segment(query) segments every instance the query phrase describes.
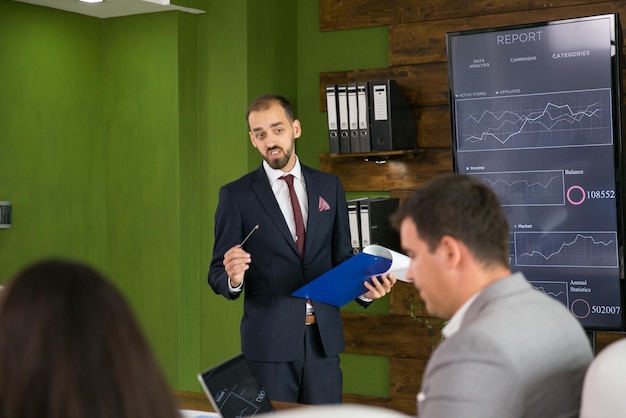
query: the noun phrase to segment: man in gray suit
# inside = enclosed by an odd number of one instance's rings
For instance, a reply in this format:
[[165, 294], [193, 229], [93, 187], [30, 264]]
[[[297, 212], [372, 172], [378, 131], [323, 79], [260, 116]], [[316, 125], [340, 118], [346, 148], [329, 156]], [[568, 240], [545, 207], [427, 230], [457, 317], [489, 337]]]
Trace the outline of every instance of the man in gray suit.
[[532, 288], [521, 273], [512, 274], [508, 262], [510, 240], [508, 223], [495, 194], [488, 188], [469, 176], [447, 175], [433, 180], [407, 198], [394, 216], [394, 224], [400, 231], [402, 245], [411, 260], [407, 275], [419, 292], [429, 314], [450, 320], [442, 331], [445, 338], [431, 356], [423, 377], [421, 390], [417, 396], [419, 418], [514, 418], [518, 417], [561, 418], [578, 416], [583, 379], [592, 356], [590, 343], [581, 325], [560, 302]]

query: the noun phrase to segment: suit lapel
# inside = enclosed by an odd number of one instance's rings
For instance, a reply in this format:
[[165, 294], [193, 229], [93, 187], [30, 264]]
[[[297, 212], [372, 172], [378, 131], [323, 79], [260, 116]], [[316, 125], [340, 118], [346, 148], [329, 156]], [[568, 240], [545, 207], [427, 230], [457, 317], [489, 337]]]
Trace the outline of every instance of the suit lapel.
[[[299, 252], [296, 244], [290, 232], [287, 224], [282, 214], [273, 192], [271, 188], [262, 165], [253, 174], [251, 185], [261, 204], [276, 228], [293, 249], [299, 256]], [[305, 243], [305, 254], [306, 252], [306, 242], [308, 242], [308, 234]]]
[[308, 253], [307, 249], [311, 249], [313, 244], [315, 242], [315, 233], [316, 229], [314, 225], [318, 225], [319, 209], [318, 211], [319, 203], [319, 198], [320, 194], [318, 189], [319, 183], [315, 178], [314, 172], [303, 165], [301, 165], [303, 175], [305, 179], [308, 204], [308, 216], [306, 228], [305, 250], [304, 251], [306, 257]]

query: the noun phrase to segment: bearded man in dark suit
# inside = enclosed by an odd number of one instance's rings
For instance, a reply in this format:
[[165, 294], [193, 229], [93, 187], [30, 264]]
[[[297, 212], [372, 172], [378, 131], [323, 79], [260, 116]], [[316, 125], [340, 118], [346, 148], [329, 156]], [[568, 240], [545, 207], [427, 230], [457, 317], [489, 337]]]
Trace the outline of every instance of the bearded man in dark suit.
[[[213, 256], [207, 280], [214, 292], [232, 300], [244, 295], [244, 311], [240, 329], [242, 349], [271, 400], [316, 404], [341, 403], [343, 377], [339, 362], [339, 355], [345, 347], [340, 310], [335, 306], [290, 296], [294, 291], [346, 260], [352, 254], [345, 194], [342, 184], [336, 176], [302, 165], [295, 153], [295, 140], [301, 136], [301, 127], [287, 99], [276, 94], [257, 97], [250, 105], [247, 112], [250, 140], [264, 159], [259, 168], [222, 187], [215, 216], [215, 239]], [[390, 292], [395, 282], [393, 275], [383, 275], [364, 283], [368, 291], [356, 300], [364, 306]], [[259, 229], [241, 246], [241, 242], [257, 225]], [[290, 194], [290, 186], [297, 197]], [[288, 182], [287, 175], [293, 176]]]

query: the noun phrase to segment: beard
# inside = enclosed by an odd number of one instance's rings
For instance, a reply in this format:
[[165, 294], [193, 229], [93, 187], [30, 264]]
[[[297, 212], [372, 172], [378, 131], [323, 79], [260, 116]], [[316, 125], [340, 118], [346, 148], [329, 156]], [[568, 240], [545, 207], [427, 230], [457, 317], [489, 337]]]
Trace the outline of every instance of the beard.
[[283, 155], [279, 158], [275, 159], [271, 159], [265, 155], [265, 161], [269, 164], [271, 168], [281, 170], [287, 165], [293, 153], [293, 144], [288, 150], [284, 150], [279, 147], [274, 147], [267, 150], [267, 154], [274, 150], [279, 149], [283, 151]]

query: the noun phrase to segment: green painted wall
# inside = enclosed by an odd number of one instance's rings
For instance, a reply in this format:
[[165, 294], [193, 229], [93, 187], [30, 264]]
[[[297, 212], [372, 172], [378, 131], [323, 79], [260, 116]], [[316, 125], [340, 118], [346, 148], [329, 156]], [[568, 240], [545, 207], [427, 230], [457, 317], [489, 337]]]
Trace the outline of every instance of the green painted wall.
[[201, 197], [206, 190], [201, 184], [199, 152], [200, 148], [199, 121], [202, 117], [199, 111], [200, 96], [199, 87], [198, 24], [197, 16], [179, 13], [178, 58], [179, 107], [178, 111], [179, 125], [178, 161], [179, 169], [179, 216], [178, 221], [180, 232], [178, 249], [179, 253], [179, 270], [180, 274], [178, 316], [178, 386], [190, 389], [198, 389], [195, 377], [200, 367], [200, 293], [206, 293], [206, 286], [203, 280], [204, 268], [200, 263], [202, 257], [199, 250], [202, 225], [200, 220], [200, 207]]
[[298, 114], [303, 125], [303, 136], [299, 140], [298, 153], [308, 166], [319, 167], [319, 152], [328, 152], [327, 125], [326, 114], [319, 111], [320, 106], [319, 97], [320, 73], [325, 72], [358, 69], [383, 68], [388, 66], [388, 31], [385, 27], [327, 32], [319, 32], [319, 0], [298, 1], [297, 57], [298, 79]]
[[[0, 199], [13, 201], [14, 228], [0, 231], [0, 282], [28, 262], [49, 255], [62, 255], [92, 263], [109, 275], [129, 298], [173, 387], [199, 391], [195, 373], [239, 351], [239, 322], [242, 310], [241, 301], [230, 302], [215, 295], [206, 284], [206, 273], [212, 252], [214, 215], [220, 186], [257, 167], [261, 158], [249, 142], [244, 114], [250, 98], [265, 92], [278, 92], [292, 99], [304, 130], [296, 149], [303, 162], [318, 168], [320, 151], [327, 151], [326, 114], [319, 111], [319, 72], [387, 66], [387, 29], [383, 28], [320, 33], [318, 29], [318, 0], [269, 0], [207, 0], [207, 13], [200, 15], [171, 12], [102, 20], [5, 0], [0, 0], [0, 185]], [[388, 388], [386, 361], [347, 355], [343, 360], [347, 391], [384, 396]], [[362, 387], [364, 363], [368, 366], [367, 380], [378, 384]], [[372, 312], [387, 306], [378, 302]]]
[[[244, 115], [248, 100], [247, 87], [248, 68], [247, 64], [247, 3], [242, 0], [226, 1], [211, 1], [208, 13], [200, 17], [199, 48], [200, 99], [199, 118], [201, 142], [199, 156], [200, 160], [201, 194], [200, 202], [201, 234], [200, 254], [202, 267], [199, 279], [202, 283], [200, 294], [200, 361], [197, 372], [239, 352], [239, 322], [242, 312], [242, 301], [228, 301], [221, 296], [215, 295], [208, 286], [206, 278], [212, 253], [214, 217], [220, 186], [243, 175], [248, 170], [248, 152], [246, 128]], [[199, 385], [190, 385], [186, 387], [200, 391]]]
[[64, 256], [92, 263], [109, 275], [131, 302], [171, 382], [176, 386], [179, 360], [179, 322], [182, 269], [190, 270], [181, 260], [180, 196], [189, 189], [179, 184], [179, 103], [178, 22], [176, 12], [104, 20], [13, 2], [3, 2], [0, 6], [0, 41], [4, 64], [0, 70], [0, 138], [3, 148], [0, 154], [0, 196], [13, 202], [14, 226], [0, 235], [0, 275], [3, 279], [28, 262], [46, 256]]
[[262, 160], [258, 151], [251, 146], [247, 131], [245, 112], [250, 100], [260, 94], [274, 92], [282, 94], [293, 99], [295, 105], [297, 72], [295, 51], [296, 47], [296, 3], [289, 0], [270, 0], [261, 2], [253, 0], [237, 0], [229, 2], [212, 1], [207, 14], [201, 17], [200, 44], [201, 103], [206, 103], [206, 109], [202, 108], [200, 112], [201, 137], [208, 139], [201, 146], [202, 204], [201, 250], [203, 262], [200, 316], [201, 359], [200, 370], [240, 352], [239, 324], [242, 314], [242, 300], [230, 301], [213, 293], [205, 282], [212, 251], [214, 222], [214, 213], [217, 206], [219, 189], [222, 185], [239, 177], [258, 166]]
[[101, 112], [103, 95], [99, 68], [102, 64], [99, 21], [39, 7], [5, 1], [0, 3], [0, 121], [0, 200], [13, 201], [14, 228], [0, 231], [0, 276], [3, 280], [25, 263], [45, 256], [72, 256], [87, 260], [103, 267], [105, 250], [104, 241], [105, 206], [102, 190], [104, 184], [102, 147], [103, 129]]
[[157, 352], [171, 382], [176, 382], [178, 353], [178, 327], [180, 278], [179, 135], [179, 115], [177, 13], [158, 13], [112, 19], [103, 23], [103, 67], [105, 139], [104, 150], [105, 161], [106, 239], [106, 261], [107, 269], [130, 299], [144, 328]]
[[[261, 94], [274, 93], [283, 95], [290, 100], [297, 115], [297, 78], [299, 73], [297, 67], [297, 38], [296, 33], [297, 23], [296, 8], [297, 2], [290, 0], [248, 0], [247, 26], [248, 32], [247, 40], [248, 50], [247, 62], [248, 66], [248, 102]], [[261, 162], [261, 156], [248, 139], [248, 166], [250, 170], [257, 168]], [[245, 114], [246, 106], [239, 112], [245, 126]]]
[[[388, 66], [388, 31], [386, 27], [326, 32], [319, 32], [319, 2], [315, 0], [298, 1], [297, 53], [298, 57], [298, 95], [297, 106], [302, 125], [303, 135], [298, 141], [297, 153], [305, 163], [314, 167], [319, 167], [319, 152], [328, 152], [327, 126], [326, 113], [319, 112], [319, 76], [321, 72], [374, 68], [383, 68]], [[344, 392], [384, 397], [389, 395], [389, 362], [387, 358], [349, 354], [342, 354], [341, 359], [344, 376]], [[388, 299], [374, 302], [367, 310], [367, 313], [388, 313]], [[345, 311], [363, 312], [362, 308], [354, 302], [343, 307]]]

